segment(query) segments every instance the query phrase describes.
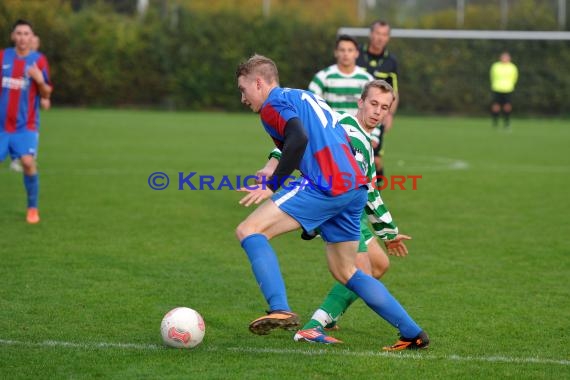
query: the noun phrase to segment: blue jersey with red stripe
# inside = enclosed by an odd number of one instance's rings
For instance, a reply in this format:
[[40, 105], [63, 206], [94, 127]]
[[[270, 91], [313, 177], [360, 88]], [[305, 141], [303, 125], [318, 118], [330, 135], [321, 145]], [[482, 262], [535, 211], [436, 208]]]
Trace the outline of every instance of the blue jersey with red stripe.
[[365, 177], [356, 161], [346, 133], [338, 121], [338, 114], [331, 109], [322, 98], [308, 91], [277, 87], [272, 89], [267, 99], [263, 104], [260, 111], [261, 121], [266, 131], [272, 138], [279, 149], [283, 147], [285, 124], [292, 118], [299, 118], [308, 137], [308, 143], [300, 164], [299, 169], [305, 178], [322, 189], [326, 189], [326, 193], [335, 196], [346, 192], [359, 186], [358, 181]]
[[28, 131], [38, 131], [40, 121], [39, 117], [40, 97], [38, 86], [28, 73], [29, 68], [35, 63], [42, 72], [45, 80], [49, 85], [49, 67], [48, 62], [44, 55], [36, 51], [32, 51], [26, 57], [19, 57], [14, 48], [8, 48], [0, 51], [0, 60], [2, 72], [1, 90], [0, 97], [0, 132], [6, 132], [10, 133]]

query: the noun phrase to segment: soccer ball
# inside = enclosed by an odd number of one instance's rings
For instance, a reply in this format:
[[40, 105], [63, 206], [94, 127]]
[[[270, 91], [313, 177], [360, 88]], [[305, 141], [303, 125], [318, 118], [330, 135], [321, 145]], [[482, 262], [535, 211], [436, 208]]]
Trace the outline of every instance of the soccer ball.
[[167, 313], [162, 320], [161, 325], [161, 333], [164, 343], [168, 346], [179, 348], [194, 348], [202, 342], [205, 332], [205, 324], [201, 315], [196, 311], [190, 308], [184, 307], [177, 307]]

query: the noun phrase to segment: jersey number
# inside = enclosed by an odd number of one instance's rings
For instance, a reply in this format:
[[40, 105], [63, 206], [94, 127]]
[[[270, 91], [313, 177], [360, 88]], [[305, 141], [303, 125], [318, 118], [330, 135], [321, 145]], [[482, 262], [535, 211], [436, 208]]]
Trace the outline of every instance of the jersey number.
[[323, 128], [326, 128], [328, 124], [328, 120], [325, 114], [325, 111], [329, 113], [331, 117], [333, 123], [332, 127], [334, 128], [338, 121], [338, 114], [332, 110], [328, 104], [324, 100], [320, 98], [311, 96], [307, 93], [302, 93], [301, 99], [308, 102], [313, 109], [317, 115], [322, 124]]

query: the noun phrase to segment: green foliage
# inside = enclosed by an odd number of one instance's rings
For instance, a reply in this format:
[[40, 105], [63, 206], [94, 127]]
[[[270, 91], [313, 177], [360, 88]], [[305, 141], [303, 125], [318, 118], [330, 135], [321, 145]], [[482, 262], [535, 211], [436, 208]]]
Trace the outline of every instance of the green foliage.
[[[281, 4], [273, 8], [269, 18], [261, 17], [261, 5], [250, 10], [233, 11], [230, 2], [217, 2], [218, 6], [207, 10], [188, 6], [183, 2], [168, 1], [152, 2], [144, 18], [128, 12], [119, 13], [106, 1], [84, 2], [73, 11], [66, 0], [28, 1], [8, 0], [0, 3], [0, 30], [4, 31], [4, 45], [9, 45], [9, 29], [15, 19], [21, 17], [29, 18], [42, 40], [41, 49], [49, 59], [55, 88], [54, 103], [87, 106], [145, 106], [187, 109], [243, 110], [235, 85], [234, 70], [239, 62], [254, 53], [264, 54], [274, 59], [279, 66], [282, 86], [305, 88], [315, 72], [333, 62], [332, 51], [337, 28], [348, 23], [351, 15], [344, 18], [332, 11], [326, 14], [327, 22], [307, 20], [306, 13], [301, 14]], [[570, 77], [564, 67], [570, 67], [569, 42], [430, 40], [392, 39], [390, 49], [400, 60], [401, 111], [414, 112], [485, 113], [490, 100], [488, 70], [502, 49], [509, 49], [522, 74], [514, 98], [516, 113], [563, 114], [570, 94]], [[537, 29], [553, 28], [556, 23], [548, 7], [525, 0], [512, 5], [509, 11], [509, 29]], [[465, 28], [498, 28], [501, 20], [497, 4], [487, 3], [478, 6], [467, 4]], [[416, 27], [453, 28], [456, 22], [454, 10], [438, 8], [417, 21]]]
[[400, 63], [400, 78], [399, 82], [403, 109], [412, 112], [432, 112], [480, 114], [488, 110], [491, 99], [489, 72], [491, 64], [497, 60], [502, 50], [508, 50], [519, 70], [519, 80], [513, 96], [513, 103], [516, 114], [562, 114], [568, 112], [566, 99], [570, 98], [570, 78], [562, 68], [570, 65], [569, 41], [522, 41], [466, 40], [394, 39], [391, 43], [391, 50], [397, 52]]
[[[501, 51], [509, 50], [520, 73], [518, 85], [513, 97], [515, 112], [526, 114], [538, 113], [549, 114], [568, 113], [566, 99], [570, 98], [570, 76], [561, 68], [570, 65], [569, 41], [450, 40], [439, 40], [393, 39], [390, 46], [400, 59], [401, 69], [402, 109], [415, 112], [427, 112], [481, 113], [487, 110], [491, 100], [489, 77], [490, 65], [497, 60]], [[556, 30], [555, 15], [547, 4], [528, 0], [513, 3], [509, 10], [508, 27], [515, 30]], [[465, 29], [500, 29], [500, 5], [495, 3], [468, 5], [466, 9]], [[445, 9], [430, 13], [419, 20], [419, 28], [456, 29], [456, 14], [454, 9]]]
[[[180, 27], [176, 35], [181, 44], [178, 48], [173, 50], [171, 60], [176, 63], [172, 73], [176, 80], [174, 91], [177, 105], [184, 107], [189, 105], [194, 108], [214, 108], [230, 110], [241, 109], [234, 73], [238, 63], [255, 53], [266, 55], [275, 60], [279, 68], [282, 84], [291, 87], [306, 87], [316, 68], [331, 62], [332, 44], [322, 42], [334, 40], [335, 29], [330, 27], [314, 26], [286, 18], [278, 17], [250, 19], [243, 15], [224, 11], [211, 15], [181, 11]], [[311, 65], [302, 64], [311, 61]]]
[[162, 33], [157, 33], [157, 26], [161, 25], [154, 13], [148, 16], [149, 22], [142, 23], [134, 19], [114, 13], [110, 7], [100, 3], [75, 14], [69, 24], [69, 32], [73, 37], [63, 49], [63, 59], [59, 63], [62, 72], [60, 78], [54, 78], [54, 82], [63, 88], [56, 91], [56, 99], [66, 103], [85, 105], [153, 104], [167, 94], [169, 90], [167, 78], [164, 74], [163, 62], [165, 41]]
[[[521, 0], [516, 2], [512, 2], [507, 13], [507, 23], [506, 28], [513, 30], [556, 30], [558, 26], [556, 18], [556, 14], [549, 3], [531, 0]], [[487, 29], [493, 30], [502, 28], [501, 21], [501, 7], [499, 1], [485, 4], [466, 2], [463, 28], [468, 29], [474, 29], [478, 30]], [[404, 22], [404, 26], [414, 28], [457, 29], [457, 12], [455, 8], [446, 7], [444, 9], [427, 13], [418, 20], [408, 20]]]

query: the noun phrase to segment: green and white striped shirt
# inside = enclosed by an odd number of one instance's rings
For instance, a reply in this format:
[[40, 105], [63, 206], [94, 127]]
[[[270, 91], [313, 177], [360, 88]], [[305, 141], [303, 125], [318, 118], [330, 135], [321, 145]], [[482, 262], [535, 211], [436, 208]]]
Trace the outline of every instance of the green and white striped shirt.
[[[373, 149], [371, 143], [371, 136], [360, 125], [357, 119], [348, 113], [339, 113], [339, 121], [349, 137], [351, 145], [355, 153], [355, 158], [369, 181], [368, 186], [368, 200], [365, 209], [376, 235], [384, 240], [390, 240], [396, 237], [398, 233], [398, 228], [394, 222], [390, 213], [382, 200], [381, 195], [378, 189], [374, 187], [376, 174]], [[281, 158], [281, 151], [276, 148], [270, 153], [269, 158], [273, 157], [277, 159]]]
[[398, 233], [398, 229], [392, 218], [381, 197], [379, 190], [374, 187], [376, 174], [373, 149], [371, 143], [371, 136], [360, 125], [357, 119], [351, 115], [346, 113], [342, 115], [339, 121], [350, 138], [350, 142], [355, 152], [355, 157], [369, 181], [368, 186], [368, 201], [365, 210], [374, 230], [375, 234], [384, 240], [389, 240], [395, 238]]
[[357, 102], [365, 85], [374, 79], [364, 68], [357, 66], [351, 74], [345, 74], [341, 72], [336, 64], [328, 67], [318, 72], [313, 78], [309, 85], [308, 90], [322, 97], [329, 105], [333, 110], [346, 112], [355, 115], [358, 108]]

